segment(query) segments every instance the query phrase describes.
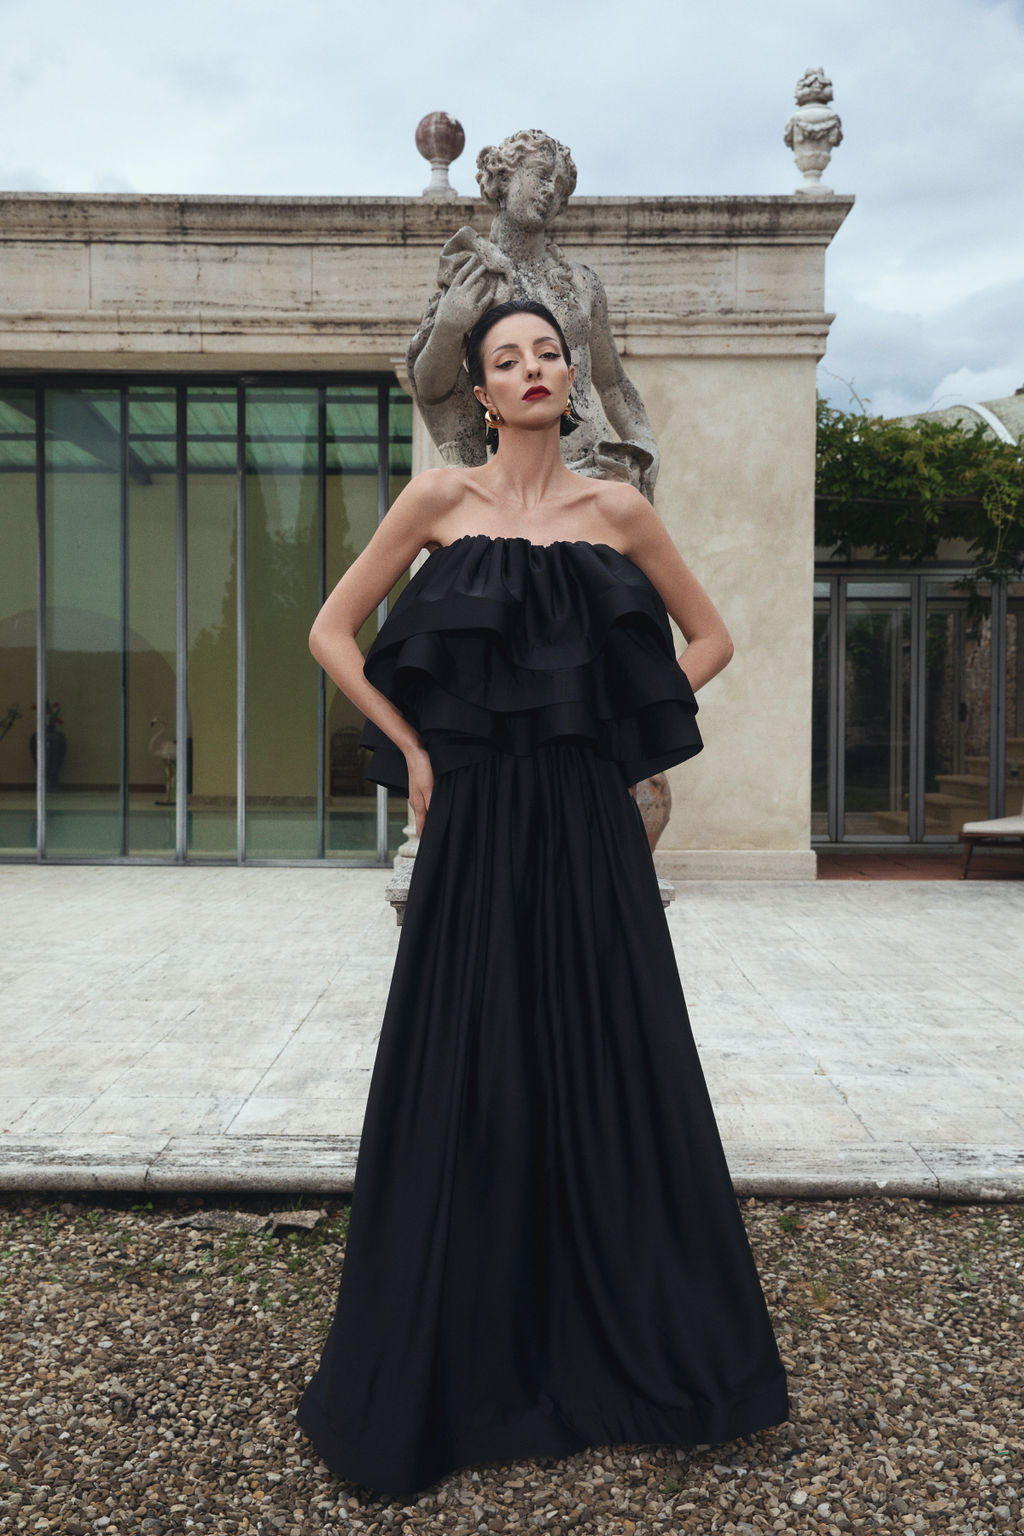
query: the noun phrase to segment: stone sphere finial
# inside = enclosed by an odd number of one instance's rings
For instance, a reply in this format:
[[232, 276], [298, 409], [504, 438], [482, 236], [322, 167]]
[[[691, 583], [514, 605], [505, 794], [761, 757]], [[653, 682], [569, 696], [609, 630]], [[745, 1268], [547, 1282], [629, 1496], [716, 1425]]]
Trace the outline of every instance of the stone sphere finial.
[[829, 104], [833, 97], [832, 83], [821, 67], [806, 70], [797, 83], [795, 90], [797, 109], [787, 121], [784, 132], [784, 141], [791, 150], [804, 177], [803, 184], [795, 190], [801, 193], [831, 194], [831, 189], [821, 184], [821, 175], [829, 163], [832, 150], [842, 142], [841, 119]]
[[436, 198], [453, 198], [459, 196], [448, 179], [448, 167], [462, 152], [465, 146], [465, 135], [461, 124], [447, 113], [438, 111], [427, 114], [418, 124], [415, 134], [416, 147], [431, 166], [431, 179], [422, 196]]

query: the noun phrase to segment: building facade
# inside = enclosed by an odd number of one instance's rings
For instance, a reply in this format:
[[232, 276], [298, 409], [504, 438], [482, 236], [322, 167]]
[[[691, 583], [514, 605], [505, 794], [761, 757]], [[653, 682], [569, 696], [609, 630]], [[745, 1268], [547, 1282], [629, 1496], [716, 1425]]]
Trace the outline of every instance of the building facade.
[[[462, 223], [487, 231], [490, 213], [479, 200], [190, 198], [20, 193], [0, 196], [0, 669], [0, 856], [14, 859], [388, 863], [403, 837], [408, 808], [365, 779], [357, 739], [362, 718], [311, 662], [305, 636], [320, 600], [367, 542], [409, 474], [435, 461], [404, 384], [404, 351], [432, 292], [440, 245]], [[765, 198], [574, 199], [554, 231], [566, 251], [602, 274], [617, 343], [648, 410], [662, 453], [656, 505], [680, 551], [712, 595], [737, 643], [735, 660], [700, 693], [704, 754], [669, 773], [674, 810], [655, 857], [665, 875], [813, 876], [812, 815], [820, 819], [814, 757], [814, 376], [832, 318], [824, 311], [824, 255], [852, 200], [797, 195]], [[358, 638], [365, 653], [389, 606], [385, 601]]]

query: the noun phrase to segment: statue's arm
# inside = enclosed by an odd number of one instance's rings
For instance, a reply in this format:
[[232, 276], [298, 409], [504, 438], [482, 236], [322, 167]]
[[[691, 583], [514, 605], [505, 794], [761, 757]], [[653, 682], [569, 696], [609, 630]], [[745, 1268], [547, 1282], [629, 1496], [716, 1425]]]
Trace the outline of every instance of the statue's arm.
[[471, 252], [465, 257], [432, 303], [410, 350], [410, 365], [417, 396], [422, 403], [429, 406], [448, 398], [455, 386], [462, 361], [463, 339], [479, 316], [494, 303], [501, 278]]
[[658, 457], [656, 440], [639, 393], [626, 374], [611, 333], [605, 290], [599, 278], [589, 269], [585, 269], [591, 291], [591, 325], [590, 348], [593, 386], [601, 401], [607, 419], [624, 442], [634, 442], [652, 453], [655, 461], [651, 478], [652, 485]]

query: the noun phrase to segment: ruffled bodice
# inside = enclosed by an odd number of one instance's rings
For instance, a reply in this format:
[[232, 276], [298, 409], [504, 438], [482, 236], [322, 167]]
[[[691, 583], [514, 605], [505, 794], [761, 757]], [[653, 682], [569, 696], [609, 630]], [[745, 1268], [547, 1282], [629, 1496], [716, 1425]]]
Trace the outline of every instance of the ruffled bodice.
[[[522, 538], [467, 534], [432, 552], [404, 588], [365, 658], [364, 675], [415, 728], [429, 753], [435, 776], [497, 752], [526, 755], [560, 739], [593, 746], [599, 755], [617, 762], [628, 786], [687, 759], [702, 750], [695, 695], [675, 656], [669, 620], [662, 598], [640, 566], [610, 545], [567, 540], [540, 546]], [[358, 742], [374, 752], [366, 776], [398, 794], [409, 794], [405, 756], [382, 730], [367, 719]]]

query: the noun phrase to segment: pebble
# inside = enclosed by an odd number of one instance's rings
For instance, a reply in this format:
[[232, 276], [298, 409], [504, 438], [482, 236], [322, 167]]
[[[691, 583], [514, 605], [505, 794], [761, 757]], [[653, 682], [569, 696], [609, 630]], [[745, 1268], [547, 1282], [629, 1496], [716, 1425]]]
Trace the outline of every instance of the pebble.
[[1018, 1259], [1024, 1245], [1024, 1206], [949, 1206], [883, 1197], [845, 1201], [744, 1201], [741, 1206], [791, 1381], [791, 1421], [729, 1445], [592, 1448], [562, 1460], [465, 1469], [403, 1504], [378, 1499], [330, 1475], [293, 1422], [294, 1408], [315, 1364], [334, 1305], [343, 1250], [344, 1204], [328, 1201], [292, 1226], [280, 1194], [261, 1200], [127, 1194], [106, 1199], [0, 1195], [0, 1413], [0, 1530], [50, 1531], [65, 1536], [455, 1536], [709, 1536], [756, 1536], [775, 1531], [803, 1536], [872, 1536], [881, 1531], [970, 1536], [1021, 1529], [1022, 1441], [1018, 1379], [1007, 1366], [1018, 1357], [1023, 1324]]

